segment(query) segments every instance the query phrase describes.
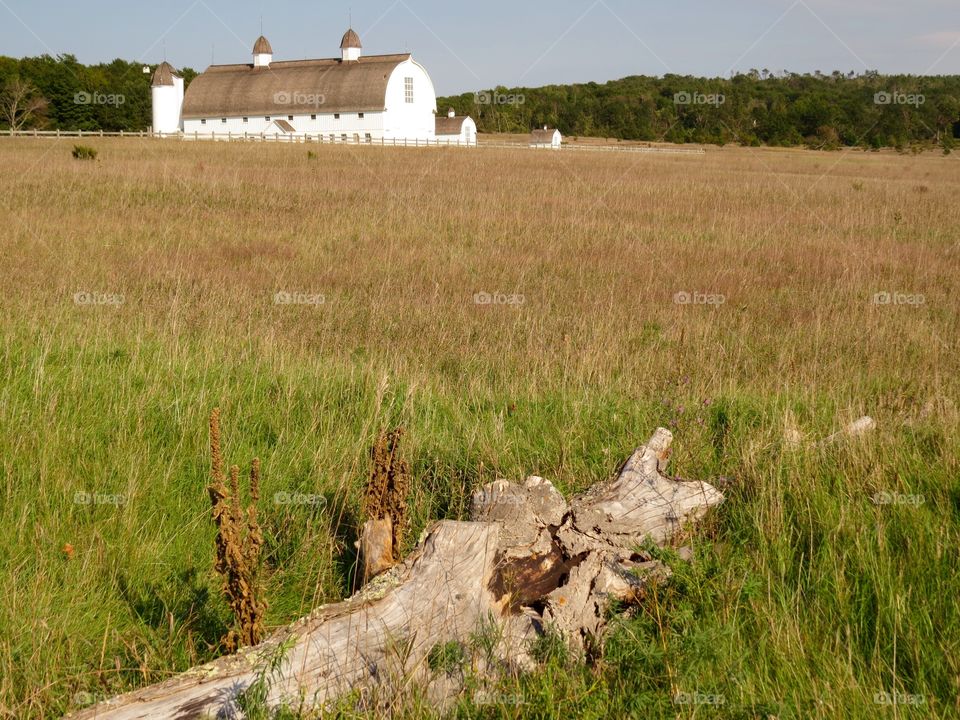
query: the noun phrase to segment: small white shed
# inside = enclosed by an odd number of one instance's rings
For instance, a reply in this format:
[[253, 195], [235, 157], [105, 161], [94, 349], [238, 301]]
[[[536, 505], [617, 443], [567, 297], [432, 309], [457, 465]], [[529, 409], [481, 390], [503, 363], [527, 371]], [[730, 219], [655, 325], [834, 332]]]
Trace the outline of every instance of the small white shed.
[[562, 136], [559, 130], [549, 128], [545, 125], [543, 129], [537, 129], [532, 132], [530, 142], [530, 147], [541, 148], [560, 149], [562, 141]]
[[474, 120], [468, 116], [456, 116], [454, 109], [449, 109], [446, 117], [436, 117], [435, 124], [435, 132], [438, 142], [463, 145], [477, 145], [477, 128]]

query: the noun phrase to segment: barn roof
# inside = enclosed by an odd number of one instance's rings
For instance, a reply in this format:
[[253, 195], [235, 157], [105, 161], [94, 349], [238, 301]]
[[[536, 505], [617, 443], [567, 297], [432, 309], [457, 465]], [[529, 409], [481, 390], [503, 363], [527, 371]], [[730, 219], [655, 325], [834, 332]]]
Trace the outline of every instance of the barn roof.
[[344, 62], [340, 58], [272, 62], [268, 68], [257, 68], [249, 64], [212, 66], [192, 81], [185, 96], [183, 107], [183, 118], [196, 118], [256, 115], [281, 115], [323, 112], [362, 111], [384, 111], [387, 84], [391, 74], [398, 65], [411, 57], [410, 53], [361, 57], [358, 61]]
[[535, 129], [531, 134], [531, 141], [538, 143], [551, 143], [555, 135], [558, 131], [557, 129], [549, 128], [543, 129]]
[[460, 135], [464, 121], [468, 119], [467, 116], [457, 116], [453, 117], [441, 116], [436, 116], [435, 135]]
[[174, 86], [174, 77], [179, 77], [176, 70], [168, 62], [164, 61], [157, 68], [152, 78], [151, 87], [166, 86]]
[[358, 34], [351, 28], [344, 34], [340, 47], [341, 49], [354, 48], [363, 48]]
[[281, 130], [286, 133], [294, 133], [295, 129], [287, 120], [281, 119], [277, 119], [272, 122]]
[[273, 54], [272, 48], [265, 36], [261, 35], [255, 43], [253, 50], [253, 54]]

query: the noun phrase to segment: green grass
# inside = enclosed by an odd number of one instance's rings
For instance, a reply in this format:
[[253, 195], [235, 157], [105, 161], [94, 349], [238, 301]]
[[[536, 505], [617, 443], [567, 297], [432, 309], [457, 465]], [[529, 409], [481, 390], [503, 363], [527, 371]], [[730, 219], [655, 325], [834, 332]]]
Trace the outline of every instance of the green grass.
[[[956, 551], [960, 508], [956, 437], [932, 425], [885, 432], [862, 446], [789, 452], [775, 436], [784, 406], [801, 406], [808, 415], [826, 418], [834, 411], [829, 397], [814, 405], [787, 397], [759, 399], [738, 391], [704, 404], [693, 382], [665, 387], [670, 402], [632, 401], [593, 387], [563, 396], [500, 394], [493, 385], [467, 398], [442, 385], [412, 388], [374, 368], [273, 353], [248, 343], [213, 364], [207, 349], [184, 341], [176, 351], [145, 340], [122, 351], [111, 337], [58, 348], [25, 331], [5, 337], [2, 356], [5, 473], [2, 560], [4, 683], [22, 689], [26, 709], [54, 714], [71, 709], [71, 698], [100, 697], [212, 658], [230, 619], [211, 569], [213, 528], [208, 518], [206, 409], [218, 403], [224, 412], [224, 443], [229, 461], [263, 458], [265, 499], [278, 492], [323, 493], [325, 505], [297, 507], [263, 503], [269, 625], [279, 625], [349, 591], [353, 572], [352, 542], [369, 445], [377, 428], [402, 422], [408, 429], [417, 490], [412, 500], [414, 538], [432, 517], [463, 517], [470, 490], [485, 479], [537, 473], [556, 478], [567, 493], [607, 477], [637, 441], [637, 429], [670, 423], [674, 401], [700, 407], [677, 429], [677, 470], [689, 477], [728, 477], [728, 500], [702, 531], [693, 563], [673, 562], [676, 576], [631, 618], [618, 621], [602, 662], [591, 670], [547, 656], [543, 673], [503, 686], [498, 694], [526, 705], [462, 707], [463, 717], [670, 717], [692, 711], [725, 717], [876, 717], [875, 692], [923, 695], [924, 706], [898, 708], [901, 717], [951, 717], [955, 712], [960, 616], [960, 560]], [[875, 505], [870, 499], [877, 490], [924, 497], [920, 505]], [[673, 704], [676, 694], [725, 698], [724, 706], [690, 707]], [[78, 491], [125, 498], [121, 505], [75, 504]], [[70, 560], [60, 551], [65, 542], [76, 548]]]
[[[370, 446], [381, 429], [402, 425], [413, 477], [409, 547], [434, 518], [465, 518], [473, 489], [497, 477], [545, 476], [569, 496], [607, 477], [660, 424], [676, 434], [672, 473], [720, 484], [728, 499], [696, 532], [692, 563], [666, 554], [675, 576], [635, 609], [618, 609], [605, 651], [592, 666], [576, 662], [549, 636], [538, 645], [539, 671], [489, 688], [471, 676], [452, 716], [488, 718], [950, 718], [960, 716], [960, 447], [956, 220], [951, 159], [856, 156], [808, 189], [835, 161], [831, 154], [716, 152], [694, 167], [685, 160], [499, 153], [362, 155], [321, 147], [309, 162], [299, 148], [103, 142], [98, 163], [75, 163], [67, 146], [0, 142], [0, 157], [11, 167], [3, 251], [12, 283], [0, 299], [0, 718], [50, 718], [217, 657], [230, 618], [213, 569], [213, 525], [209, 518], [207, 414], [221, 407], [225, 461], [243, 466], [261, 457], [267, 628], [283, 626], [320, 604], [349, 596], [354, 584], [355, 538]], [[825, 437], [864, 412], [878, 419], [878, 430], [862, 442], [792, 450], [783, 440], [788, 413], [808, 440]], [[362, 163], [411, 188], [410, 212], [394, 197], [378, 207]], [[526, 294], [523, 308], [476, 308], [469, 298], [481, 288]], [[926, 293], [922, 307], [870, 307], [869, 297], [883, 288]], [[669, 299], [680, 289], [726, 292], [723, 307], [676, 307]], [[272, 306], [277, 290], [327, 292], [321, 308]], [[287, 193], [256, 194], [265, 164], [294, 178]], [[77, 290], [123, 294], [122, 304], [86, 306], [71, 300]], [[780, 183], [793, 183], [828, 226], [792, 206]], [[413, 690], [405, 716], [434, 717], [435, 707]], [[530, 176], [554, 190], [548, 210], [531, 200]], [[609, 188], [615, 215], [596, 213], [593, 199]], [[454, 672], [459, 657], [441, 648], [435, 671]], [[278, 493], [313, 497], [311, 504], [274, 503]], [[776, 233], [767, 236], [772, 206], [785, 211]], [[451, 188], [468, 175], [476, 184], [473, 196]], [[874, 702], [884, 692], [906, 701], [895, 707]], [[458, 193], [448, 207], [435, 204], [442, 191]], [[876, 505], [877, 492], [900, 502]], [[356, 717], [346, 700], [339, 717]]]

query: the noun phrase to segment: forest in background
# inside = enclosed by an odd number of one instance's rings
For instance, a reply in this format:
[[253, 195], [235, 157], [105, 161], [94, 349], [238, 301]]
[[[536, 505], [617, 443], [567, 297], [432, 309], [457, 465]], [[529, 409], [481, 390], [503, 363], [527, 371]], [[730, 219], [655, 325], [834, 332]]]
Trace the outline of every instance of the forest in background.
[[[592, 136], [623, 140], [812, 147], [826, 150], [842, 146], [951, 149], [960, 137], [960, 76], [882, 75], [876, 72], [813, 74], [753, 70], [727, 79], [671, 75], [660, 77], [632, 76], [610, 82], [490, 89], [437, 99], [441, 114], [449, 108], [474, 117], [481, 133], [522, 133], [543, 125], [559, 128], [566, 136]], [[9, 110], [14, 90], [30, 92], [19, 103], [32, 102], [35, 110], [19, 120], [23, 129], [141, 131], [150, 126], [150, 78], [155, 67], [118, 59], [108, 64], [82, 65], [73, 55], [45, 56], [17, 59], [0, 56], [0, 109]], [[12, 123], [9, 111], [1, 113], [0, 128], [9, 129]], [[181, 71], [188, 85], [197, 72], [187, 67]]]

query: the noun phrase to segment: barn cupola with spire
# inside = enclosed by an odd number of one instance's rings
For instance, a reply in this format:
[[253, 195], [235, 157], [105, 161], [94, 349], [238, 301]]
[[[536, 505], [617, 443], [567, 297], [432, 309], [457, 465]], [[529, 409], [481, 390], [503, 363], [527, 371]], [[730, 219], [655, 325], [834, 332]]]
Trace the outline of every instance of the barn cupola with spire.
[[255, 68], [269, 68], [272, 61], [273, 53], [272, 47], [266, 37], [262, 35], [257, 40], [253, 49], [253, 63]]
[[342, 62], [350, 62], [359, 60], [362, 51], [362, 47], [360, 39], [357, 33], [351, 27], [343, 36], [341, 44]]

